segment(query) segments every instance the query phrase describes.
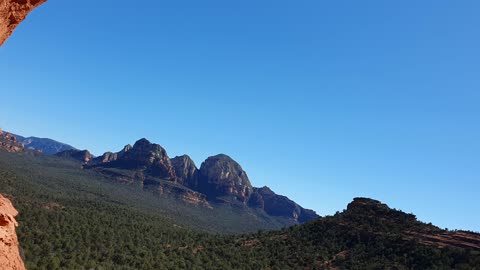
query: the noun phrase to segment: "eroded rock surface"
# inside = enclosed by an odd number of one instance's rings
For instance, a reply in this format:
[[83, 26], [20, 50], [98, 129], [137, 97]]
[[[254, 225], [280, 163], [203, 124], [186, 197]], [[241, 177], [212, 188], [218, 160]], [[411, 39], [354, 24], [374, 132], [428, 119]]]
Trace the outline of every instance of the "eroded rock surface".
[[0, 195], [0, 269], [19, 270], [25, 270], [25, 267], [19, 253], [19, 245], [17, 235], [15, 230], [18, 225], [15, 218], [18, 214], [17, 210], [13, 206], [11, 202], [6, 198]]
[[4, 43], [8, 39], [15, 29], [27, 16], [33, 9], [47, 1], [45, 0], [0, 0], [0, 48]]

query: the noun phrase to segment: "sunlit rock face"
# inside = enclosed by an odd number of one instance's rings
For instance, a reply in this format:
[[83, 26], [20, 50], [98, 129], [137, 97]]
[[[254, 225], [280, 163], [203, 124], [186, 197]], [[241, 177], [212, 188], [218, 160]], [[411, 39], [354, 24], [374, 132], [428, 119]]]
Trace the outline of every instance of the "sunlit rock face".
[[11, 35], [15, 29], [27, 16], [33, 9], [47, 1], [45, 0], [0, 0], [0, 48]]
[[15, 218], [18, 214], [17, 210], [13, 206], [11, 202], [6, 198], [0, 195], [0, 269], [19, 270], [25, 270], [25, 267], [19, 253], [19, 245], [17, 235], [15, 229], [18, 225]]

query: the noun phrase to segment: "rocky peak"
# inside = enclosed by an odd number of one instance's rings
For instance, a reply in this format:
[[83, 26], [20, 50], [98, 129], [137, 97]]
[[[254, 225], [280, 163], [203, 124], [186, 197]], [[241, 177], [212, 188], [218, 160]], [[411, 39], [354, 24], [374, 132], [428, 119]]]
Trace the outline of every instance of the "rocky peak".
[[174, 167], [175, 173], [177, 177], [177, 181], [182, 184], [193, 189], [197, 189], [198, 187], [197, 176], [198, 170], [193, 160], [187, 155], [179, 156], [171, 159], [172, 166]]
[[28, 13], [46, 1], [47, 0], [0, 0], [0, 47], [8, 39], [16, 27], [27, 17]]
[[167, 154], [166, 150], [159, 145], [151, 143], [151, 142], [144, 138], [139, 140], [132, 146], [129, 145], [125, 146], [123, 150], [117, 153], [108, 153], [105, 155], [106, 161], [102, 164], [97, 161], [95, 166], [100, 166], [113, 167], [125, 169], [131, 169], [144, 171], [150, 175], [175, 181], [176, 179], [175, 171]]
[[[126, 153], [128, 153], [132, 156], [136, 156], [140, 155], [143, 160], [148, 164], [153, 162], [156, 158], [163, 158], [168, 155], [167, 154], [166, 150], [160, 146], [161, 145], [151, 143], [151, 142], [144, 138], [142, 138], [135, 143], [134, 146], [129, 149]], [[124, 148], [128, 149], [128, 146]]]
[[15, 229], [18, 225], [15, 218], [18, 214], [17, 210], [13, 206], [11, 202], [6, 198], [0, 195], [0, 268], [4, 269], [25, 270], [25, 267], [19, 253], [19, 245], [17, 235]]
[[199, 171], [199, 189], [208, 196], [212, 198], [224, 196], [231, 196], [244, 203], [252, 193], [253, 188], [246, 173], [238, 163], [228, 156], [223, 154], [210, 157], [205, 161], [203, 162]]

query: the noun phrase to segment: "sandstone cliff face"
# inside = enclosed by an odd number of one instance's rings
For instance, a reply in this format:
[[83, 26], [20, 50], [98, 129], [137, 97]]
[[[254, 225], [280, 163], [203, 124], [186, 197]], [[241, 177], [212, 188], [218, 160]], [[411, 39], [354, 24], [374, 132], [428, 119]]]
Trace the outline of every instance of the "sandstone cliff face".
[[25, 267], [19, 253], [19, 245], [15, 229], [18, 225], [15, 219], [18, 213], [10, 201], [1, 195], [0, 196], [0, 269], [19, 270], [25, 270]]
[[46, 1], [47, 0], [0, 0], [0, 45], [1, 47], [4, 43], [10, 36], [16, 27], [27, 17], [28, 13]]

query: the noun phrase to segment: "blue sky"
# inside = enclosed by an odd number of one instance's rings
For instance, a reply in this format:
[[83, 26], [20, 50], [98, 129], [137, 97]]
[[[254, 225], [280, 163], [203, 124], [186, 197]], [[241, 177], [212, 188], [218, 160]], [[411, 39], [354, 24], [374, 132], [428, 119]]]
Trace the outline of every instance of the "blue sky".
[[344, 209], [354, 196], [366, 196], [381, 200], [396, 208], [415, 213], [421, 220], [449, 228], [460, 228], [480, 231], [480, 139], [480, 53], [480, 21], [478, 1], [220, 1], [142, 1], [140, 7], [131, 1], [72, 1], [51, 0], [34, 11], [0, 50], [0, 128], [21, 134], [53, 138], [99, 154], [111, 150], [120, 150], [124, 145], [145, 137], [165, 147], [171, 156], [188, 153], [198, 165], [211, 154], [227, 153], [244, 167], [255, 187], [266, 185], [323, 215]]

